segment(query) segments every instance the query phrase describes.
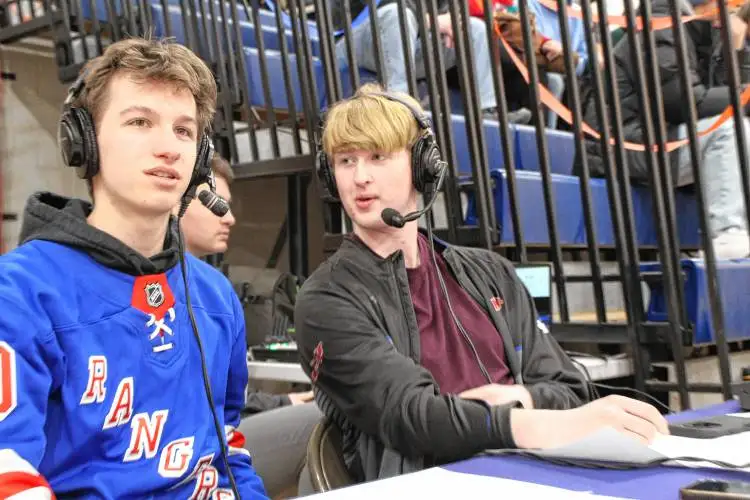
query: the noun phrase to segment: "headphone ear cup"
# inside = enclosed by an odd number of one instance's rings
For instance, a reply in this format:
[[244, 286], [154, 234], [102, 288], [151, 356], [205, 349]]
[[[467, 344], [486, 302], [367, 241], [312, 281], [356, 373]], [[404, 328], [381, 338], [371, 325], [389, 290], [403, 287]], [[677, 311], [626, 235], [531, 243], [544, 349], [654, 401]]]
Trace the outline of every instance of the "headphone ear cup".
[[99, 172], [99, 162], [98, 147], [95, 128], [92, 116], [86, 109], [80, 108], [73, 108], [71, 111], [78, 122], [82, 132], [84, 156], [84, 162], [78, 170], [79, 177], [86, 179], [91, 179]]
[[412, 148], [412, 168], [413, 182], [416, 190], [421, 193], [425, 192], [428, 185], [436, 181], [440, 173], [441, 153], [433, 136], [430, 134], [419, 138]]
[[328, 160], [328, 155], [320, 148], [317, 154], [316, 163], [316, 171], [319, 182], [323, 191], [322, 196], [325, 201], [339, 201], [339, 197], [332, 169]]
[[58, 124], [58, 143], [64, 164], [69, 167], [76, 168], [78, 176], [83, 179], [91, 179], [98, 171], [99, 162], [95, 128], [90, 115], [86, 110], [79, 108], [68, 108], [62, 115]]
[[210, 164], [213, 154], [213, 148], [211, 142], [205, 133], [203, 134], [199, 142], [196, 160], [188, 189], [199, 186], [207, 182], [210, 174]]

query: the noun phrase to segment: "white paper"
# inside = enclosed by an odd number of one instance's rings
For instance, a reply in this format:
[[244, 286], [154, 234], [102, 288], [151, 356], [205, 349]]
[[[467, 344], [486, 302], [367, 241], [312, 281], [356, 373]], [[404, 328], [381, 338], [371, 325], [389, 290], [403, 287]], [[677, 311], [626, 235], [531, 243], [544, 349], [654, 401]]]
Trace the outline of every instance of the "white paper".
[[[706, 460], [717, 460], [738, 466], [750, 463], [750, 432], [746, 432], [712, 439], [699, 439], [668, 435], [660, 435], [648, 446], [611, 428], [606, 428], [572, 444], [547, 450], [535, 450], [536, 454], [553, 458], [607, 461], [623, 463], [642, 464], [659, 459], [688, 457]], [[690, 467], [720, 467], [709, 462], [689, 461], [666, 462], [665, 465], [676, 465]], [[742, 470], [750, 471], [750, 467]]]
[[327, 500], [351, 499], [364, 500], [386, 500], [424, 498], [440, 499], [445, 498], [487, 499], [507, 498], [511, 499], [536, 498], [567, 500], [625, 500], [614, 497], [596, 495], [589, 492], [581, 492], [507, 479], [455, 472], [439, 468], [432, 468], [423, 471], [331, 491], [312, 496]]

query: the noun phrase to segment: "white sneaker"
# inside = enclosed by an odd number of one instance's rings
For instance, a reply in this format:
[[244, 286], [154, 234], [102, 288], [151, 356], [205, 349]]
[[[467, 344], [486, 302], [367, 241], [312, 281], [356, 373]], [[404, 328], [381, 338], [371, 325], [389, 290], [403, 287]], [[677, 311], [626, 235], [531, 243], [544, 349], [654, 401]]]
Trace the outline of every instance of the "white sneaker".
[[727, 260], [744, 258], [750, 256], [750, 236], [747, 230], [736, 228], [731, 228], [721, 233], [713, 239], [714, 252], [717, 260]]

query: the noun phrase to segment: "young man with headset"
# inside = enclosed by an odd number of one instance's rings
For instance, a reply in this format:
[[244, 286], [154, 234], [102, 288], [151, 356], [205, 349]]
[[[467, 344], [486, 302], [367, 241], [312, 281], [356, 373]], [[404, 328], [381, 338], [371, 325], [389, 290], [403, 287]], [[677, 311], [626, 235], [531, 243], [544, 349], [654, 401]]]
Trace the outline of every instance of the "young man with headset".
[[[322, 415], [313, 401], [312, 391], [277, 394], [248, 390], [242, 419], [238, 427], [245, 440], [245, 448], [252, 453], [254, 468], [262, 479], [268, 495], [273, 498], [287, 498], [296, 491], [300, 472], [304, 466], [308, 441], [316, 424], [321, 420]], [[200, 258], [210, 254], [226, 252], [231, 229], [236, 221], [230, 208], [223, 217], [217, 217], [204, 204], [192, 201], [185, 212], [182, 224], [186, 250], [191, 254]], [[232, 198], [230, 186], [234, 178], [231, 165], [215, 152], [210, 165], [215, 177], [215, 192], [229, 204]], [[198, 187], [198, 198], [210, 190], [208, 185]]]
[[537, 317], [531, 298], [509, 261], [490, 251], [449, 245], [418, 230], [417, 200], [420, 193], [435, 195], [449, 166], [442, 160], [427, 119], [414, 99], [402, 94], [385, 94], [377, 87], [365, 86], [353, 97], [332, 107], [327, 114], [317, 166], [320, 181], [328, 196], [340, 200], [354, 227], [353, 235], [345, 238], [339, 250], [309, 277], [297, 297], [295, 323], [302, 365], [313, 382], [318, 407], [342, 430], [344, 457], [352, 477], [359, 481], [382, 478], [464, 458], [490, 448], [547, 448], [564, 445], [609, 426], [643, 441], [650, 441], [658, 432], [668, 433], [666, 421], [653, 406], [616, 395], [584, 404], [589, 396], [584, 378]]
[[33, 194], [26, 207], [20, 246], [0, 259], [0, 497], [45, 498], [75, 496], [111, 498], [266, 498], [262, 482], [254, 471], [241, 434], [237, 432], [247, 379], [245, 330], [241, 306], [229, 283], [214, 268], [183, 252], [178, 223], [170, 214], [176, 204], [188, 205], [198, 185], [213, 181], [209, 165], [213, 149], [208, 134], [216, 106], [216, 85], [210, 70], [195, 54], [179, 44], [131, 38], [109, 46], [102, 56], [91, 61], [71, 88], [63, 110], [58, 132], [63, 161], [89, 183], [94, 204], [46, 193]]

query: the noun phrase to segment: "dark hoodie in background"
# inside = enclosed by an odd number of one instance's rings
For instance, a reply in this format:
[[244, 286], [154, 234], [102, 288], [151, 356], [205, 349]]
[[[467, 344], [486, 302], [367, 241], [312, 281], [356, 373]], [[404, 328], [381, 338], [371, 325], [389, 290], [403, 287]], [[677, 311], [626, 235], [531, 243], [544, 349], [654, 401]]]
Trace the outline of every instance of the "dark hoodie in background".
[[[718, 115], [730, 104], [729, 86], [716, 84], [720, 80], [719, 75], [711, 74], [712, 57], [722, 51], [710, 21], [692, 21], [684, 25], [685, 47], [688, 58], [688, 78], [691, 83], [699, 120]], [[653, 32], [668, 140], [676, 140], [679, 125], [688, 122], [687, 100], [682, 91], [675, 40], [671, 27]], [[616, 84], [621, 110], [621, 122], [624, 140], [642, 144], [645, 137], [642, 122], [642, 115], [638, 93], [641, 87], [631, 53], [629, 35], [627, 32], [615, 47], [613, 52], [616, 69]], [[582, 95], [589, 95], [584, 110], [584, 121], [597, 130], [602, 130], [603, 126], [598, 120], [592, 79], [588, 78], [582, 82]], [[603, 177], [605, 173], [603, 154], [598, 140], [588, 138], [586, 142], [587, 159], [592, 175]], [[649, 180], [645, 153], [627, 150], [630, 177], [644, 182]], [[671, 15], [668, 0], [654, 0], [652, 4], [652, 17], [667, 17]], [[677, 151], [668, 154], [673, 171], [673, 180], [677, 180]], [[684, 15], [691, 12], [693, 8], [685, 2], [682, 9]], [[645, 53], [640, 32], [636, 37], [641, 45], [641, 54]], [[577, 173], [580, 173], [580, 162], [576, 162]]]

